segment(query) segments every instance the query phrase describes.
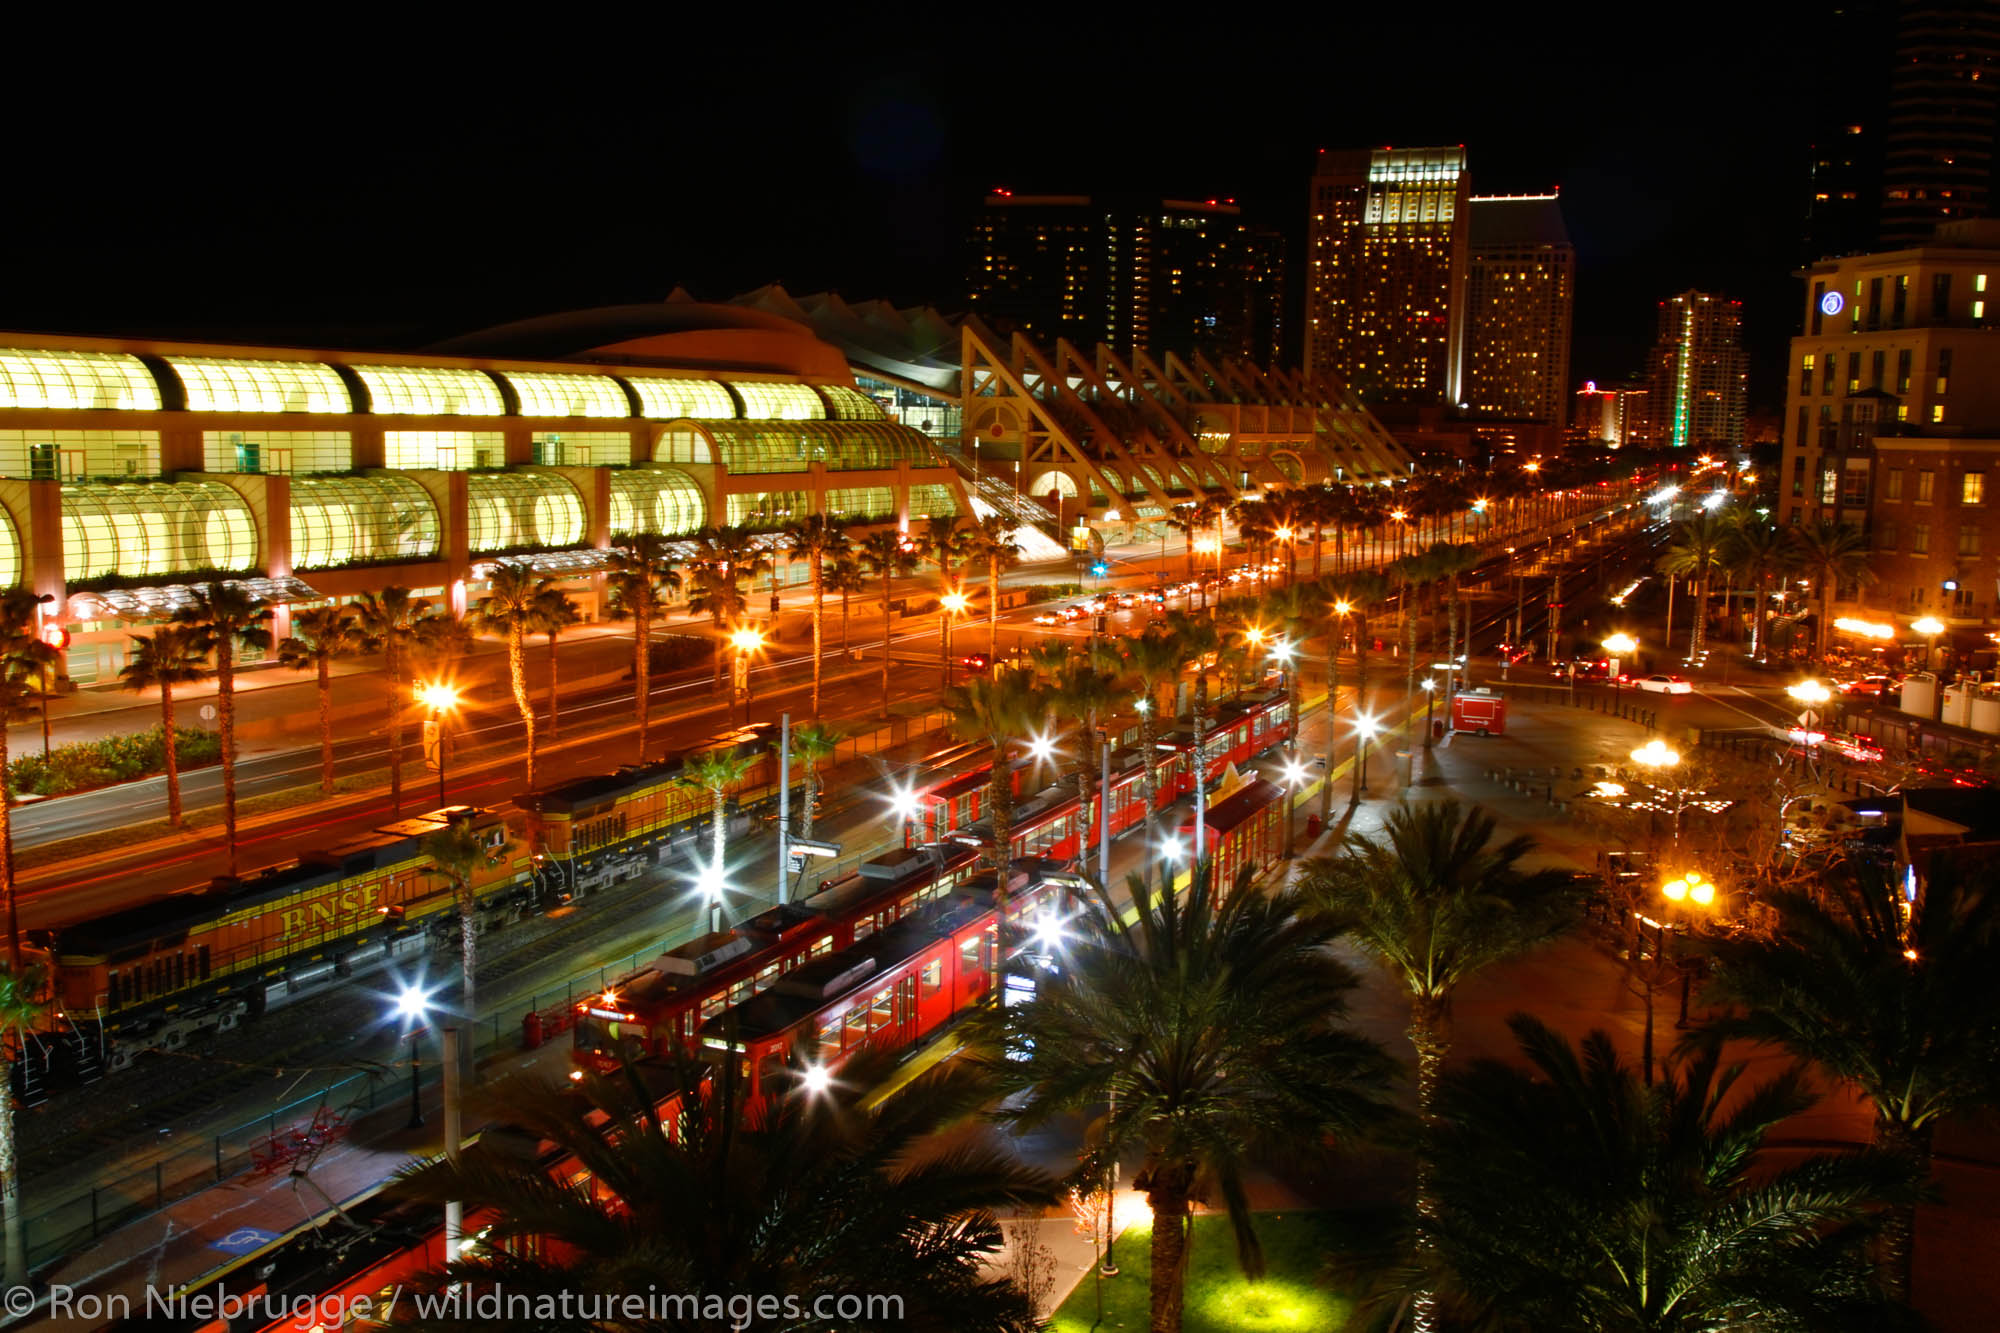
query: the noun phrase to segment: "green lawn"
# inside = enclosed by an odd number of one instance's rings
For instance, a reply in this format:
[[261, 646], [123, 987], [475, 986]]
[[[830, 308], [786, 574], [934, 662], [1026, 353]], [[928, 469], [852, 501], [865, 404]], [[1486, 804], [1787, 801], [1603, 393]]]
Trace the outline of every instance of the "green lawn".
[[[1326, 1252], [1319, 1216], [1310, 1212], [1258, 1213], [1255, 1225], [1266, 1255], [1268, 1274], [1260, 1283], [1247, 1282], [1237, 1265], [1232, 1233], [1224, 1216], [1202, 1215], [1194, 1224], [1193, 1253], [1186, 1289], [1184, 1333], [1289, 1333], [1293, 1330], [1335, 1333], [1346, 1324], [1350, 1304], [1317, 1282]], [[1097, 1328], [1105, 1330], [1142, 1330], [1148, 1327], [1149, 1230], [1144, 1225], [1126, 1230], [1114, 1247], [1121, 1275], [1102, 1283], [1104, 1316]], [[1097, 1315], [1096, 1281], [1087, 1275], [1055, 1315], [1053, 1333], [1090, 1333]]]

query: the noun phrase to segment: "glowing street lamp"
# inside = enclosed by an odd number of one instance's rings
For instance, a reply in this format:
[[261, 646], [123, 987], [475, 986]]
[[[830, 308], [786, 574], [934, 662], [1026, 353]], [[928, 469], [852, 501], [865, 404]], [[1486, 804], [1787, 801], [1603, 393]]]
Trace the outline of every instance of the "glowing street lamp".
[[[1663, 895], [1677, 914], [1684, 917], [1689, 906], [1706, 910], [1714, 908], [1716, 898], [1716, 886], [1697, 871], [1690, 871], [1665, 883], [1662, 888]], [[1680, 1009], [1676, 1027], [1684, 1029], [1689, 1026], [1688, 1010], [1691, 986], [1691, 970], [1683, 963], [1681, 967]], [[1660, 934], [1656, 932], [1656, 951]]]
[[1419, 684], [1426, 694], [1426, 710], [1425, 749], [1432, 749], [1432, 733], [1437, 684], [1435, 678], [1427, 675]]
[[1927, 638], [1926, 671], [1934, 671], [1934, 655], [1936, 638], [1946, 631], [1947, 626], [1935, 616], [1926, 616], [1912, 623], [1911, 628]]
[[1367, 713], [1358, 713], [1351, 725], [1357, 736], [1358, 749], [1354, 781], [1350, 801], [1350, 808], [1356, 804], [1367, 791], [1367, 757], [1370, 743], [1379, 730], [1379, 721]]
[[[1659, 775], [1671, 772], [1681, 761], [1681, 754], [1656, 738], [1630, 753], [1631, 760], [1654, 775], [1654, 785], [1659, 785]], [[1683, 804], [1681, 788], [1676, 784], [1672, 789], [1674, 798], [1672, 835], [1674, 848], [1678, 849]]]
[[446, 719], [457, 712], [461, 698], [460, 692], [447, 682], [433, 682], [416, 687], [416, 699], [430, 711], [424, 725], [423, 738], [425, 765], [437, 772], [439, 781], [438, 798], [440, 810], [446, 806], [444, 738]]
[[735, 650], [733, 677], [733, 694], [735, 704], [741, 707], [744, 725], [748, 722], [749, 688], [749, 667], [751, 656], [764, 645], [764, 635], [754, 628], [746, 625], [738, 628], [731, 633], [729, 641]]
[[1601, 643], [1609, 658], [1608, 673], [1614, 686], [1614, 712], [1618, 708], [1621, 691], [1622, 660], [1637, 652], [1640, 643], [1630, 634], [1620, 631], [1607, 636]]
[[392, 1011], [410, 1040], [410, 1113], [407, 1128], [420, 1130], [424, 1125], [420, 1094], [421, 1074], [419, 1039], [430, 1005], [430, 990], [418, 985], [404, 987], [395, 998]]
[[962, 591], [953, 589], [940, 597], [941, 652], [945, 666], [945, 683], [949, 686], [953, 680], [953, 663], [951, 655], [952, 626], [970, 602]]

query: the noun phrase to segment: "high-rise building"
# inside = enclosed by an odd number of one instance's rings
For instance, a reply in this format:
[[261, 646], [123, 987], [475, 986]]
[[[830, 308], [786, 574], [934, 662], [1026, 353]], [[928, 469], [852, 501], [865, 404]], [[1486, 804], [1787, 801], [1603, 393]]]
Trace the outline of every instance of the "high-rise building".
[[1019, 330], [1045, 342], [1063, 338], [1079, 346], [1143, 347], [1189, 355], [1195, 352], [1274, 364], [1280, 357], [1285, 281], [1283, 238], [1276, 230], [1246, 221], [1234, 201], [1193, 201], [1085, 195], [1021, 195], [999, 190], [989, 194], [972, 228], [968, 299], [971, 311], [996, 327]]
[[1469, 184], [1464, 146], [1439, 148], [1321, 151], [1311, 187], [1308, 233], [1309, 263], [1306, 321], [1306, 361], [1309, 373], [1331, 373], [1353, 386], [1370, 402], [1457, 404], [1462, 399], [1466, 269], [1468, 260]]
[[2000, 9], [1989, 0], [1972, 3], [1928, 3], [1906, 0], [1897, 15], [1895, 57], [1889, 77], [1887, 112], [1882, 149], [1882, 194], [1879, 247], [1885, 249], [1924, 242], [1939, 223], [1990, 214], [1994, 192], [1996, 132], [2000, 132]]
[[1743, 444], [1747, 397], [1746, 359], [1741, 340], [1741, 303], [1691, 289], [1660, 304], [1657, 340], [1649, 360], [1649, 408], [1659, 444], [1672, 447], [1735, 448]]
[[1567, 402], [1569, 357], [1574, 298], [1574, 254], [1555, 194], [1473, 197], [1470, 202], [1465, 371], [1462, 399], [1470, 415], [1562, 426]]
[[1651, 385], [1642, 381], [1601, 385], [1595, 380], [1586, 382], [1576, 391], [1568, 435], [1572, 442], [1582, 445], [1601, 444], [1611, 448], [1646, 447], [1657, 443], [1651, 411]]

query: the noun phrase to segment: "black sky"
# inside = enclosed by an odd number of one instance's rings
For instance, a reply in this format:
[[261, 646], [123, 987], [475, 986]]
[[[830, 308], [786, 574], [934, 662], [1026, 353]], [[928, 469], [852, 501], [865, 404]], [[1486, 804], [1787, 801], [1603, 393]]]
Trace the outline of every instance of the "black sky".
[[249, 47], [212, 53], [209, 35], [169, 27], [116, 39], [52, 41], [15, 76], [6, 206], [0, 209], [0, 328], [408, 346], [510, 318], [593, 304], [658, 299], [677, 284], [716, 299], [765, 283], [958, 308], [965, 222], [984, 190], [1156, 189], [1169, 195], [1229, 196], [1302, 239], [1307, 181], [1316, 147], [1465, 142], [1481, 194], [1561, 188], [1580, 263], [1574, 375], [1610, 378], [1638, 370], [1659, 300], [1693, 285], [1743, 298], [1754, 352], [1753, 402], [1782, 395], [1772, 370], [1790, 332], [1811, 113], [1882, 53], [1812, 48], [1802, 10], [1741, 4], [1666, 7], [1409, 8], [1408, 24], [1241, 8], [1147, 15], [1148, 36], [1115, 35], [1080, 9], [1065, 28], [1029, 33], [1032, 10], [998, 10], [957, 32], [916, 11], [855, 9], [845, 21], [807, 26], [772, 10], [737, 28], [692, 29], [674, 12], [536, 11], [533, 24], [465, 10], [447, 29], [414, 27], [394, 12], [292, 14]]

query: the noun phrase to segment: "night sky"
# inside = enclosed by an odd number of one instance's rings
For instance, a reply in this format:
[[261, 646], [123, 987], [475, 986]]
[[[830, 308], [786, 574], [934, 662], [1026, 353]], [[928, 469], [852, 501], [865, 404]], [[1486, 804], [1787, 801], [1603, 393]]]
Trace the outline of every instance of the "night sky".
[[1270, 19], [1257, 34], [1218, 35], [1218, 13], [1169, 35], [1013, 31], [998, 10], [983, 31], [945, 32], [917, 11], [857, 10], [852, 28], [802, 28], [777, 13], [737, 32], [581, 10], [540, 12], [528, 28], [464, 14], [459, 32], [390, 31], [391, 13], [289, 20], [222, 62], [189, 58], [190, 34], [166, 28], [112, 44], [75, 34], [13, 77], [0, 328], [408, 347], [498, 321], [586, 305], [659, 299], [676, 285], [715, 300], [764, 284], [960, 309], [965, 223], [985, 190], [1139, 189], [1186, 197], [1231, 196], [1302, 243], [1308, 179], [1316, 147], [1466, 143], [1478, 194], [1561, 189], [1580, 264], [1573, 376], [1615, 378], [1639, 370], [1659, 300], [1694, 285], [1745, 300], [1755, 405], [1781, 398], [1776, 367], [1792, 325], [1811, 119], [1883, 55], [1810, 43], [1810, 8], [1739, 5], [1513, 7], [1504, 23], [1424, 8], [1421, 27]]

